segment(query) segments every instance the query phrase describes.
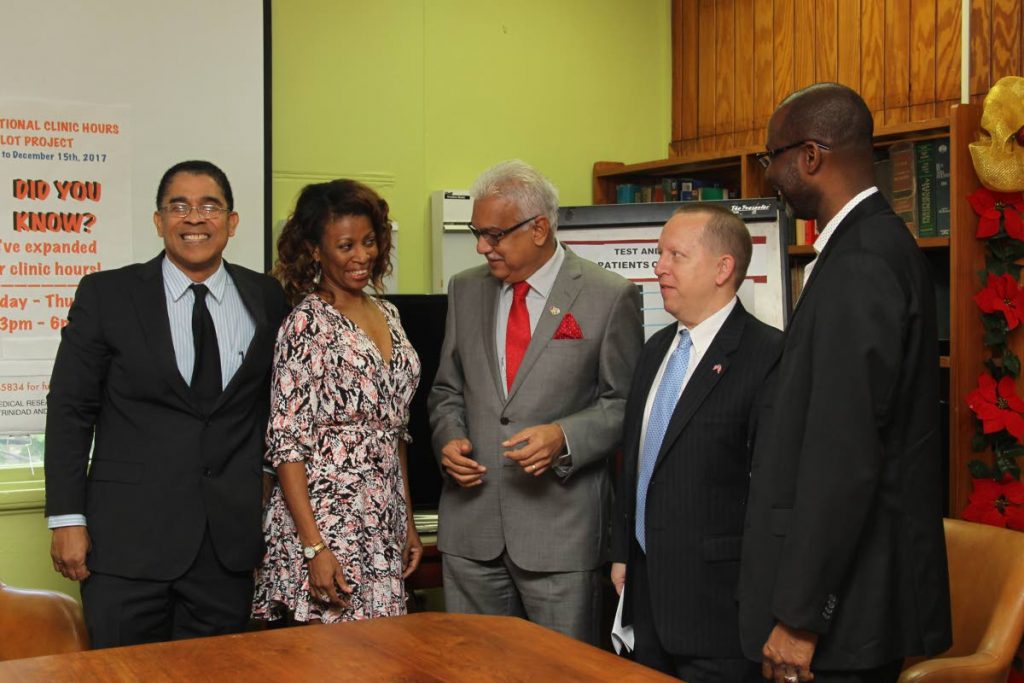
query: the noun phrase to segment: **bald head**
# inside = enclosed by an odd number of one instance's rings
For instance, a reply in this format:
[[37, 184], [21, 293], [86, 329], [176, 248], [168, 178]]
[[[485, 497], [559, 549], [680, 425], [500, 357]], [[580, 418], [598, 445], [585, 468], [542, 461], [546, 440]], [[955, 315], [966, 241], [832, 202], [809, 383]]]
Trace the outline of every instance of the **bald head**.
[[839, 154], [848, 158], [872, 160], [873, 156], [873, 118], [866, 104], [858, 93], [846, 86], [835, 83], [818, 83], [792, 93], [783, 100], [777, 109], [778, 134], [785, 140], [813, 140], [828, 145]]

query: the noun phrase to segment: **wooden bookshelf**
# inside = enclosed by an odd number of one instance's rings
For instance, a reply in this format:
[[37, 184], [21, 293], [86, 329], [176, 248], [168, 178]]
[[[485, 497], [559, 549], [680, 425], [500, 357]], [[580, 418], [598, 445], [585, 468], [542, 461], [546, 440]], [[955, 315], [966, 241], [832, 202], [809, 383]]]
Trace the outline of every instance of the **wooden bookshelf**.
[[[958, 517], [967, 503], [970, 487], [966, 463], [976, 455], [970, 451], [975, 422], [965, 402], [966, 394], [974, 389], [984, 356], [976, 307], [971, 299], [979, 287], [976, 274], [983, 264], [983, 246], [974, 237], [977, 219], [965, 197], [979, 186], [971, 161], [968, 145], [976, 138], [980, 125], [980, 106], [971, 104], [951, 106], [948, 117], [875, 127], [875, 144], [880, 150], [901, 141], [917, 142], [949, 137], [950, 143], [950, 200], [951, 236], [918, 238], [918, 244], [940, 268], [949, 268], [950, 353], [939, 358], [939, 366], [949, 370], [949, 434], [950, 514]], [[719, 152], [704, 152], [633, 164], [607, 161], [595, 162], [593, 169], [593, 200], [594, 204], [615, 203], [617, 185], [621, 183], [654, 184], [664, 177], [688, 177], [740, 188], [742, 198], [774, 196], [775, 192], [766, 185], [762, 168], [754, 155], [763, 149], [763, 144]], [[812, 245], [789, 245], [787, 255], [792, 267], [804, 266], [815, 254]], [[1017, 353], [1024, 355], [1023, 340]]]

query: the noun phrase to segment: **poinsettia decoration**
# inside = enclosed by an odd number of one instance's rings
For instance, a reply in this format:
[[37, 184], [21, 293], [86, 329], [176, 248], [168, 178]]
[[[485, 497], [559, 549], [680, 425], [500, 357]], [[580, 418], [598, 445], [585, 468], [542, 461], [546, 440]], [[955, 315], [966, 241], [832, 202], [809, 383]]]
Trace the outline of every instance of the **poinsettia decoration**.
[[989, 479], [977, 479], [974, 483], [974, 488], [963, 514], [965, 520], [1024, 531], [1024, 483], [1015, 479], [1007, 473], [1000, 482]]
[[1024, 402], [1017, 390], [1017, 380], [1022, 372], [1020, 360], [1007, 345], [1008, 335], [1024, 323], [1024, 292], [1020, 286], [1021, 266], [1016, 262], [1024, 256], [1024, 194], [995, 192], [982, 187], [967, 197], [979, 218], [976, 236], [985, 240], [986, 253], [985, 268], [979, 272], [979, 279], [986, 284], [975, 296], [984, 330], [984, 343], [990, 350], [990, 356], [985, 362], [986, 371], [979, 376], [977, 388], [967, 395], [966, 401], [977, 419], [977, 432], [972, 442], [975, 452], [990, 450], [992, 454], [991, 464], [979, 459], [972, 460], [967, 466], [974, 479], [970, 501], [963, 514], [964, 519], [1024, 530], [1024, 486], [1017, 458], [1024, 454]]
[[979, 217], [976, 238], [985, 239], [996, 236], [1000, 233], [1001, 227], [1006, 235], [1017, 240], [1024, 240], [1024, 223], [1019, 212], [1024, 211], [1024, 199], [1020, 193], [1006, 193], [994, 191], [981, 187], [968, 197], [970, 204]]
[[989, 272], [987, 285], [973, 297], [975, 301], [983, 313], [1001, 315], [1006, 325], [1008, 331], [1014, 329], [1019, 325], [1024, 314], [1024, 292], [1015, 278], [1008, 274], [998, 275]]
[[969, 406], [982, 423], [983, 434], [993, 434], [1005, 430], [1018, 440], [1024, 437], [1024, 401], [1017, 395], [1014, 379], [1008, 375], [1001, 378], [998, 382], [988, 372], [979, 376], [978, 387], [967, 395], [966, 399]]

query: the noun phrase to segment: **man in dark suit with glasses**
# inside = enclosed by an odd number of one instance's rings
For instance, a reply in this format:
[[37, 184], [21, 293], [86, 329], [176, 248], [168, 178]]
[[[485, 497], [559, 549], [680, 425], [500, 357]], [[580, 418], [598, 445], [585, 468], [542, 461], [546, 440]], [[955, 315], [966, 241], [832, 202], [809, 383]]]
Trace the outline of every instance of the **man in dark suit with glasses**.
[[186, 161], [169, 168], [159, 183], [154, 221], [165, 251], [148, 262], [86, 276], [80, 281], [55, 361], [48, 398], [46, 434], [46, 511], [53, 533], [51, 553], [55, 571], [81, 583], [83, 607], [93, 647], [119, 646], [241, 631], [247, 623], [253, 584], [252, 571], [263, 555], [261, 468], [269, 398], [271, 360], [277, 328], [288, 310], [282, 290], [274, 279], [225, 261], [222, 254], [239, 221], [228, 179], [218, 167], [206, 161]]

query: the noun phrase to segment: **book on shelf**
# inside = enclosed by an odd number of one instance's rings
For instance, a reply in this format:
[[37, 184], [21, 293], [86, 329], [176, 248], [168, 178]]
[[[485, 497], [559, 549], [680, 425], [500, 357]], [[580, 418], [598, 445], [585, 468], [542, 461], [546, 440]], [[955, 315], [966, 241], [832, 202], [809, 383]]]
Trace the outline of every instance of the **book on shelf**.
[[892, 207], [894, 212], [902, 218], [913, 235], [919, 238], [950, 236], [950, 201], [949, 138], [931, 140], [898, 142], [881, 153], [887, 156], [875, 160], [874, 168], [876, 185]]
[[934, 162], [935, 166], [935, 194], [934, 203], [936, 210], [936, 235], [941, 236], [949, 236], [951, 223], [950, 198], [950, 147], [948, 138], [936, 141]]
[[734, 189], [723, 187], [718, 182], [707, 182], [697, 179], [677, 177], [663, 177], [651, 184], [621, 183], [616, 186], [616, 203], [622, 204], [631, 203], [687, 201], [714, 201], [738, 197], [739, 193]]
[[917, 237], [937, 237], [936, 222], [935, 189], [935, 157], [936, 153], [934, 140], [916, 142], [914, 146], [915, 154], [916, 191], [917, 209]]
[[794, 243], [797, 245], [813, 245], [817, 237], [816, 221], [812, 219], [807, 220], [803, 219], [795, 219], [794, 223], [795, 227], [795, 238]]
[[805, 264], [801, 263], [796, 263], [790, 269], [790, 311], [795, 308], [803, 289], [804, 284]]
[[906, 224], [912, 234], [917, 235], [918, 219], [918, 209], [916, 191], [915, 147], [913, 142], [894, 143], [889, 149], [889, 155], [891, 166], [892, 209]]

